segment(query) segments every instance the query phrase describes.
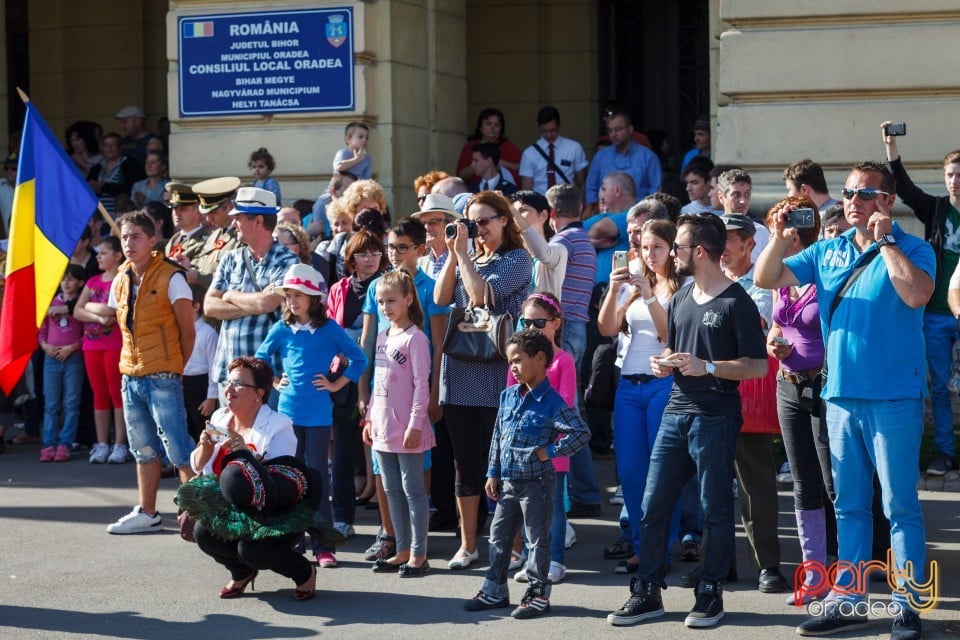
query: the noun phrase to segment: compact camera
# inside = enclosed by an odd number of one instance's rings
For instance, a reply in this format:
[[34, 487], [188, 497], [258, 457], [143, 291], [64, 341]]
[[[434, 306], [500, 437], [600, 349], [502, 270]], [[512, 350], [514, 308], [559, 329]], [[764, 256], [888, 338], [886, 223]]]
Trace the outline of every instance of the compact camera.
[[478, 227], [477, 223], [465, 218], [461, 218], [454, 222], [447, 224], [445, 228], [445, 234], [447, 238], [454, 238], [457, 234], [457, 224], [464, 224], [467, 228], [468, 238], [472, 239], [478, 237]]

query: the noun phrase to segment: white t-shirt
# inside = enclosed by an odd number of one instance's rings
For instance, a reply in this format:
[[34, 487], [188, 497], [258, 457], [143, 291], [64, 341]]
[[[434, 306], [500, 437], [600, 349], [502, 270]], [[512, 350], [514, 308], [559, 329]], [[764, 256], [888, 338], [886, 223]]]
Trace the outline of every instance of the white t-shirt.
[[[629, 334], [620, 333], [618, 354], [616, 363], [621, 369], [621, 375], [652, 374], [650, 356], [660, 356], [666, 344], [660, 341], [648, 307], [640, 296], [627, 309], [625, 318], [630, 330]], [[618, 307], [625, 303], [634, 292], [634, 286], [627, 284], [622, 287], [618, 295]], [[671, 296], [667, 295], [657, 298], [665, 309]]]
[[[174, 273], [170, 280], [168, 288], [168, 298], [171, 304], [181, 299], [193, 300], [192, 293], [183, 273], [178, 271]], [[112, 282], [109, 295], [108, 306], [114, 309], [118, 308], [115, 291], [121, 278], [115, 277]], [[133, 286], [133, 296], [135, 300], [139, 290], [139, 285]]]

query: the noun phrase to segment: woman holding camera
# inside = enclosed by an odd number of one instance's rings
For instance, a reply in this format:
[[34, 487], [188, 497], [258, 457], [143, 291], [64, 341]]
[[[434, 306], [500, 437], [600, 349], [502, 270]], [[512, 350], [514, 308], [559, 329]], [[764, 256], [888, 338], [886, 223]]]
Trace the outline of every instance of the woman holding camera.
[[[448, 225], [447, 244], [450, 254], [437, 279], [434, 294], [436, 304], [462, 307], [488, 305], [493, 314], [511, 313], [516, 318], [530, 289], [532, 261], [523, 244], [521, 233], [512, 217], [510, 203], [499, 193], [486, 191], [473, 195], [465, 208], [466, 218]], [[487, 363], [466, 362], [443, 354], [442, 359], [440, 395], [452, 445], [456, 474], [455, 493], [461, 520], [461, 546], [449, 563], [450, 569], [465, 569], [478, 559], [477, 534], [485, 522], [488, 509], [483, 499], [487, 459], [501, 393], [504, 389], [508, 368], [505, 360]], [[476, 251], [468, 252], [468, 240], [472, 236]]]

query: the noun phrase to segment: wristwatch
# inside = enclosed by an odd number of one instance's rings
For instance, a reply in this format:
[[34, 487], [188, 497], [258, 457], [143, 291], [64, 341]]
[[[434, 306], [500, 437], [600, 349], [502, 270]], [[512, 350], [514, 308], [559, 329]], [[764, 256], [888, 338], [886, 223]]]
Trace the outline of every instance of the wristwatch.
[[881, 238], [877, 243], [878, 249], [888, 245], [896, 245], [897, 241], [894, 235], [890, 234], [884, 234]]
[[716, 366], [713, 362], [707, 361], [704, 366], [705, 366], [705, 371], [707, 375], [716, 376]]

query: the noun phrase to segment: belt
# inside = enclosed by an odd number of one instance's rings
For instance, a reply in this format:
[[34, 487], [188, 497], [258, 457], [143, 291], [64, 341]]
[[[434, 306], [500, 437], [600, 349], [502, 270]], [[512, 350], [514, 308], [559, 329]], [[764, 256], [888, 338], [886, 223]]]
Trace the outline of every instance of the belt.
[[646, 383], [656, 379], [656, 376], [649, 374], [632, 374], [628, 375], [622, 375], [620, 379], [636, 384]]
[[794, 384], [799, 384], [813, 380], [820, 374], [822, 367], [818, 367], [813, 369], [799, 372], [789, 371], [781, 368], [779, 372], [779, 378]]

